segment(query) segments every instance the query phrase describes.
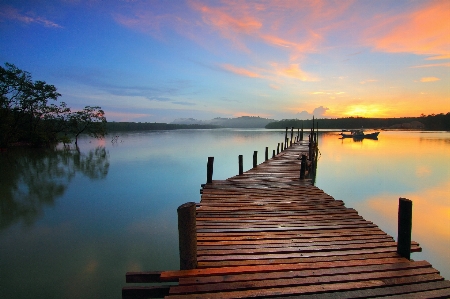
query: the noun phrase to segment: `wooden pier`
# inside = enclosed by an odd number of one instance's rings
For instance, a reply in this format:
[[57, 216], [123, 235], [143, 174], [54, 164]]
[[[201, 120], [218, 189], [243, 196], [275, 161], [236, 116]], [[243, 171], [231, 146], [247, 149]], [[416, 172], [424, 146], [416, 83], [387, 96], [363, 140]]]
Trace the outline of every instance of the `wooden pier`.
[[[375, 224], [362, 218], [356, 210], [345, 207], [343, 202], [335, 199], [318, 188], [312, 185], [311, 178], [300, 179], [301, 154], [310, 154], [307, 142], [300, 141], [285, 149], [274, 157], [241, 174], [226, 180], [213, 180], [203, 186], [200, 204], [196, 204], [196, 268], [188, 270], [126, 273], [127, 283], [153, 283], [153, 285], [124, 287], [122, 291], [123, 298], [249, 298], [450, 298], [450, 281], [446, 280], [426, 261], [414, 261], [402, 256], [395, 240], [384, 232]], [[422, 250], [416, 242], [411, 242], [407, 249], [416, 252]], [[169, 286], [164, 282], [173, 282]]]

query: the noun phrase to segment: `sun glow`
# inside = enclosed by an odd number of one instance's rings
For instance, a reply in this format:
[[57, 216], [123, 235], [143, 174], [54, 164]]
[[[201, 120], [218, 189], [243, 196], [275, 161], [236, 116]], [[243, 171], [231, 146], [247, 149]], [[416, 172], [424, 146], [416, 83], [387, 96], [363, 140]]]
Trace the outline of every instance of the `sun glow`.
[[387, 114], [387, 109], [382, 107], [378, 105], [352, 105], [347, 107], [347, 109], [343, 111], [343, 116], [348, 117], [367, 117], [369, 118], [374, 117], [378, 117], [383, 116]]

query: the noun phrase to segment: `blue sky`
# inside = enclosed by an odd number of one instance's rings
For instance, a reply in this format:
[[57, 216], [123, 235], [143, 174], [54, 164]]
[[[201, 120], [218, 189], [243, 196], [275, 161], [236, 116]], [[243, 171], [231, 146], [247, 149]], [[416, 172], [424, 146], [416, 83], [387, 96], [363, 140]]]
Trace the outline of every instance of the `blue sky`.
[[300, 0], [266, 1], [209, 1], [199, 0], [177, 1], [104, 1], [96, 0], [24, 1], [0, 1], [0, 63], [9, 62], [31, 73], [34, 80], [43, 80], [56, 86], [62, 95], [59, 100], [76, 110], [88, 105], [99, 105], [105, 110], [108, 121], [170, 122], [177, 118], [205, 119], [251, 115], [277, 119], [311, 117], [342, 117], [351, 116], [384, 117], [416, 116], [450, 111], [450, 1], [304, 1]]

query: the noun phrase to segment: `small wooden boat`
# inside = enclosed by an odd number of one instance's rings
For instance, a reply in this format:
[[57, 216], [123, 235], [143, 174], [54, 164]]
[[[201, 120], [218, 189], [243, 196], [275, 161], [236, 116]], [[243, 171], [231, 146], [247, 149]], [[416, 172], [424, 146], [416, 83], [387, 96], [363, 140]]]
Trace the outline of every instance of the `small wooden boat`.
[[[342, 132], [340, 135], [344, 138], [363, 139], [363, 138], [372, 139], [377, 139], [380, 132], [375, 132], [367, 134], [364, 133], [363, 129], [358, 129], [354, 130], [342, 130]], [[350, 132], [349, 134], [345, 134], [344, 132]]]

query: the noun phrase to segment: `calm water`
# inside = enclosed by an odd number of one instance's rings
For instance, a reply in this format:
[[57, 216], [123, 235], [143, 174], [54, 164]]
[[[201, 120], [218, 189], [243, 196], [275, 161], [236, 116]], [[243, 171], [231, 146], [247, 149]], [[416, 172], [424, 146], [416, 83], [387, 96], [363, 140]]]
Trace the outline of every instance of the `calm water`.
[[[259, 162], [263, 159], [265, 146], [269, 146], [270, 153], [284, 137], [284, 131], [254, 130], [198, 130], [192, 131], [170, 131], [120, 134], [117, 143], [86, 138], [80, 140], [80, 152], [0, 152], [0, 298], [120, 298], [126, 271], [178, 269], [178, 254], [176, 208], [187, 201], [200, 201], [199, 188], [206, 179], [206, 162], [208, 156], [215, 156], [214, 179], [225, 179], [238, 173], [238, 155], [244, 155], [244, 170], [251, 168], [253, 151], [258, 150]], [[354, 141], [350, 139], [340, 140], [337, 133], [327, 132], [320, 135], [320, 157], [318, 165], [316, 185], [337, 199], [358, 210], [361, 215], [379, 225], [384, 231], [396, 237], [396, 224], [398, 197], [413, 199], [413, 239], [421, 244], [424, 253], [413, 253], [412, 259], [430, 261], [446, 278], [450, 278], [450, 132], [382, 132], [377, 140]]]

